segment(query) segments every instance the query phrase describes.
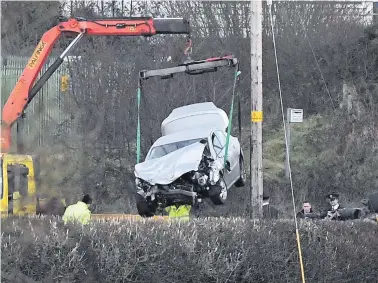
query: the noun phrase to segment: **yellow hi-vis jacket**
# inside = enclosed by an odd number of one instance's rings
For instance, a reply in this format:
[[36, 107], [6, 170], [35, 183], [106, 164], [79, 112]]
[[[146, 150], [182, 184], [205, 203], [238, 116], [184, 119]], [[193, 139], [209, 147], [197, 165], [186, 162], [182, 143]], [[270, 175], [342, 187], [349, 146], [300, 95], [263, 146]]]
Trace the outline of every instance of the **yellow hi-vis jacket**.
[[169, 212], [169, 218], [174, 218], [179, 220], [188, 221], [189, 221], [190, 217], [190, 213], [191, 207], [190, 205], [182, 205], [177, 208], [175, 205], [171, 205], [173, 206], [166, 207], [165, 210], [168, 214]]
[[71, 205], [67, 207], [63, 216], [63, 220], [66, 225], [69, 222], [77, 221], [80, 223], [84, 225], [89, 223], [91, 217], [91, 213], [89, 209], [88, 208], [87, 204], [81, 201], [79, 201], [75, 204]]

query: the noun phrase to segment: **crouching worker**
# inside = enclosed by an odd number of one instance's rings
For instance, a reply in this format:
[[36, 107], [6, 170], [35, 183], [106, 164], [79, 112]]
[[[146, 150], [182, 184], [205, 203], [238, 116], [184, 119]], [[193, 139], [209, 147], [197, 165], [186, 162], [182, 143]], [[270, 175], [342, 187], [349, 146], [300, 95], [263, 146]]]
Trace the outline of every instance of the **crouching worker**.
[[189, 205], [180, 205], [176, 204], [165, 208], [165, 210], [168, 214], [169, 218], [185, 221], [189, 221], [190, 220], [190, 216], [191, 206]]
[[90, 220], [91, 216], [91, 211], [90, 213], [89, 207], [92, 202], [92, 198], [87, 194], [88, 195], [85, 195], [81, 201], [79, 201], [75, 204], [71, 205], [67, 207], [63, 216], [63, 220], [65, 224], [76, 221], [84, 225], [88, 224]]

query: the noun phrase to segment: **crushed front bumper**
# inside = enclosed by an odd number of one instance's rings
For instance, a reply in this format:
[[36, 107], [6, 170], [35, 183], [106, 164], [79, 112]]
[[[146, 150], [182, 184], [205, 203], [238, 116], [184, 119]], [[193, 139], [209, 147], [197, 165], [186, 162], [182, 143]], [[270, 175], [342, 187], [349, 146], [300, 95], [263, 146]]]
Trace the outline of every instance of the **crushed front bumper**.
[[174, 184], [176, 185], [167, 185], [163, 186], [159, 185], [155, 185], [145, 192], [142, 188], [138, 187], [137, 193], [143, 197], [148, 203], [153, 202], [160, 204], [164, 206], [169, 206], [175, 204], [186, 204], [193, 205], [198, 202], [198, 194], [193, 191], [193, 187], [189, 185], [180, 185]]

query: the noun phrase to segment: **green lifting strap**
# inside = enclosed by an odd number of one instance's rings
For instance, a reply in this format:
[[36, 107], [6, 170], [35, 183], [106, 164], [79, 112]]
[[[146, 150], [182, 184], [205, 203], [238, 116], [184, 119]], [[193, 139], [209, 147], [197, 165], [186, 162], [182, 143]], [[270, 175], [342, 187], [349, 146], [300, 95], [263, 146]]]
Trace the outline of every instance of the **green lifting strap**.
[[234, 82], [233, 86], [232, 99], [229, 116], [228, 130], [227, 134], [226, 143], [225, 147], [226, 147], [224, 159], [224, 165], [226, 168], [226, 164], [228, 157], [228, 153], [229, 141], [231, 132], [232, 124], [233, 108], [235, 95], [236, 85], [238, 77], [241, 73], [241, 72], [239, 69], [239, 65], [237, 65], [237, 66], [234, 77]]
[[137, 147], [136, 151], [137, 156], [136, 161], [137, 165], [140, 161], [141, 146], [141, 142], [140, 119], [140, 110], [141, 92], [141, 86], [139, 82], [137, 92], [137, 128], [136, 147]]

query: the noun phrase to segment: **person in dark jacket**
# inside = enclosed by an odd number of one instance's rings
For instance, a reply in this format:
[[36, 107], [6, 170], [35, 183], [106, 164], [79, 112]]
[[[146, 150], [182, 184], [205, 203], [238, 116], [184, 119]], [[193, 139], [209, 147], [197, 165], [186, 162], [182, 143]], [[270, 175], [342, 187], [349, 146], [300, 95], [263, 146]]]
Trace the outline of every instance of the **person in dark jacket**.
[[300, 218], [313, 218], [314, 213], [311, 205], [309, 201], [305, 200], [304, 202], [303, 200], [302, 210], [297, 213], [297, 217]]
[[339, 198], [340, 194], [335, 192], [333, 192], [325, 196], [327, 201], [327, 205], [325, 209], [321, 212], [320, 217], [320, 218], [325, 219], [325, 218], [333, 220], [338, 220], [339, 218], [338, 213], [337, 213], [339, 209], [344, 209], [344, 208], [339, 202]]

